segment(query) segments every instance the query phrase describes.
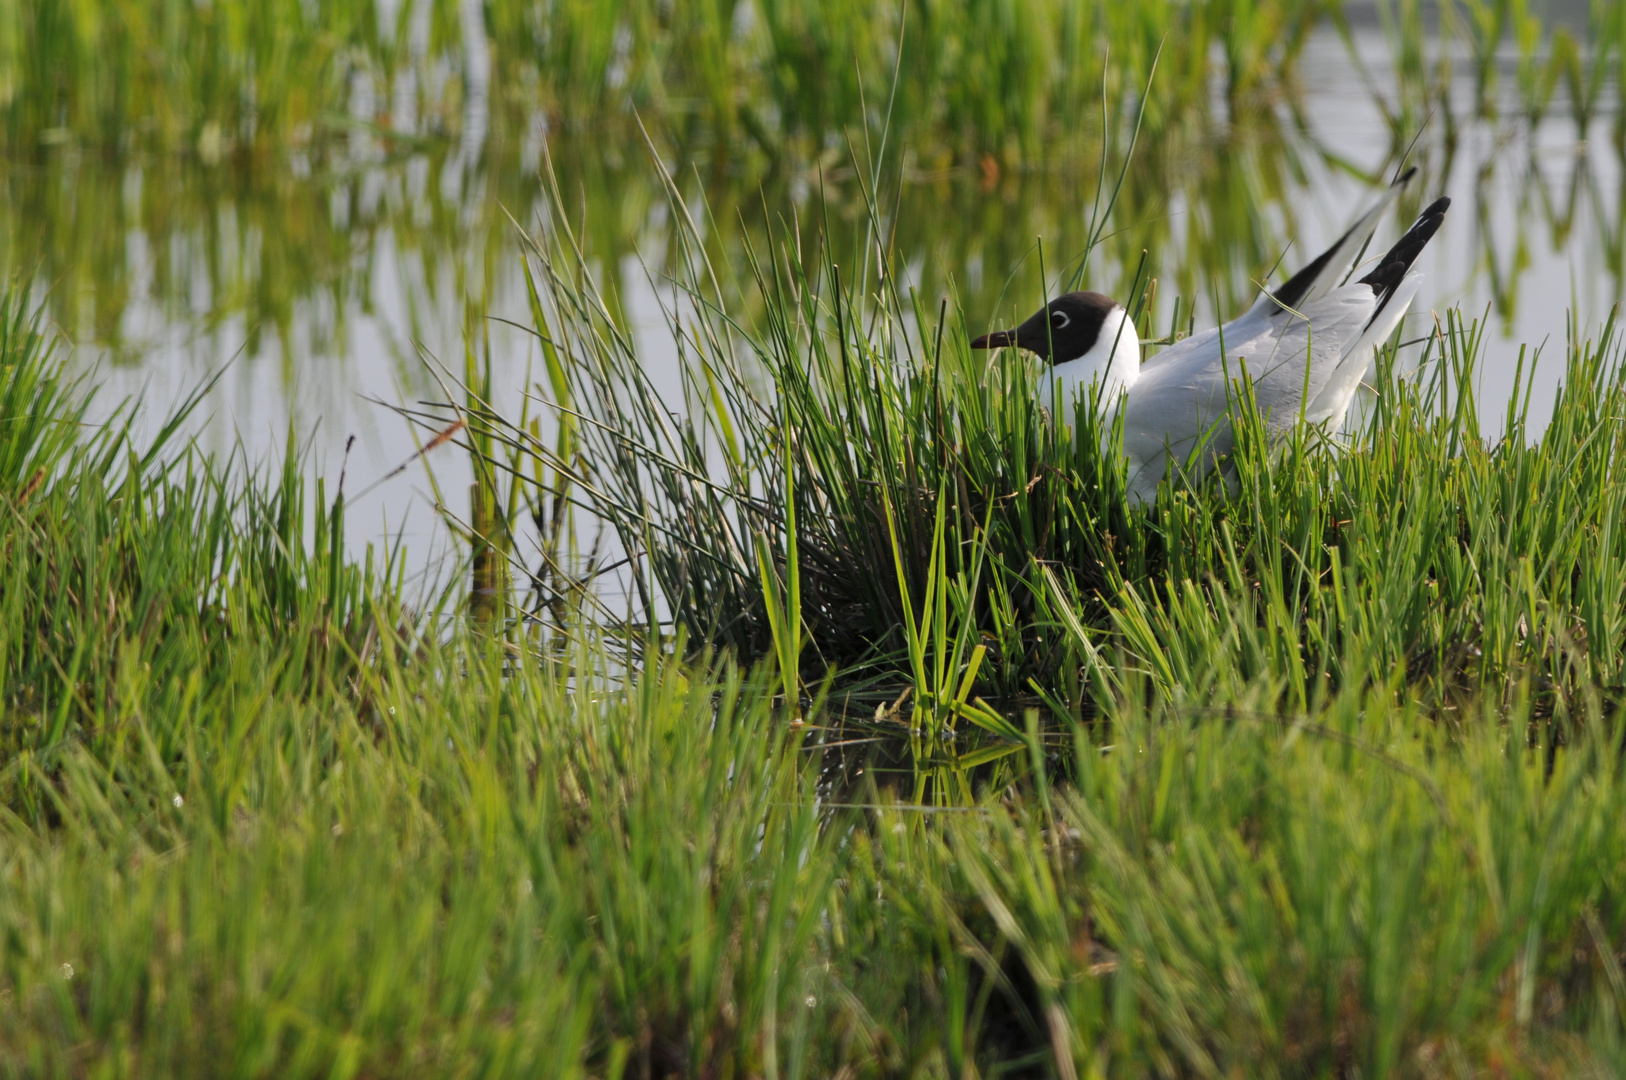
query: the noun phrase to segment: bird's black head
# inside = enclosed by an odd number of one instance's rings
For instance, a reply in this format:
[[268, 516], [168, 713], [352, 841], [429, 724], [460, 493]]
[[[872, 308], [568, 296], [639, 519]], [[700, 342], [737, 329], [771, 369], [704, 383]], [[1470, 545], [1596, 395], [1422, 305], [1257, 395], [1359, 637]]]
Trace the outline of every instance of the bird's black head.
[[971, 341], [971, 348], [989, 349], [1012, 345], [1032, 352], [1054, 365], [1081, 358], [1095, 346], [1108, 315], [1119, 306], [1110, 298], [1097, 292], [1079, 291], [1058, 297], [1013, 330], [996, 331]]

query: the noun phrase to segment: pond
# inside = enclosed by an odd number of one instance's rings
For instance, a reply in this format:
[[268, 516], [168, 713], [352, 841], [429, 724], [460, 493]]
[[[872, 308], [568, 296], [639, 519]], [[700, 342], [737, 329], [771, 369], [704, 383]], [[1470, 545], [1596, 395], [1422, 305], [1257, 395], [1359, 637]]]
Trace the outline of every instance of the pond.
[[[635, 126], [604, 132], [552, 129], [538, 116], [520, 130], [499, 130], [474, 78], [455, 139], [379, 123], [389, 106], [359, 94], [320, 151], [227, 155], [207, 128], [191, 153], [100, 153], [47, 132], [37, 153], [10, 155], [1, 167], [0, 266], [33, 277], [39, 298], [97, 385], [100, 410], [140, 394], [150, 424], [190, 389], [219, 373], [193, 426], [201, 446], [265, 463], [294, 435], [325, 476], [343, 466], [357, 491], [412, 457], [421, 438], [389, 405], [442, 396], [435, 364], [461, 375], [467, 347], [492, 365], [498, 407], [514, 404], [540, 363], [526, 305], [520, 229], [547, 227], [549, 169], [586, 253], [651, 370], [668, 371], [678, 361], [662, 305], [661, 272], [673, 223], [660, 172], [668, 169], [723, 271], [749, 284], [744, 255], [783, 222], [810, 240], [825, 230], [840, 260], [863, 258], [866, 182], [885, 124], [827, 139], [818, 153], [767, 168], [739, 168], [722, 146], [695, 153], [682, 138], [656, 132], [659, 167]], [[1593, 334], [1622, 296], [1626, 219], [1617, 92], [1607, 85], [1584, 123], [1561, 90], [1542, 109], [1529, 108], [1512, 46], [1491, 58], [1504, 76], [1486, 103], [1472, 57], [1434, 39], [1422, 44], [1423, 66], [1407, 60], [1405, 34], [1375, 9], [1349, 5], [1347, 35], [1325, 19], [1305, 39], [1291, 82], [1270, 100], [1233, 112], [1223, 86], [1214, 85], [1203, 122], [1136, 144], [1113, 215], [1084, 273], [1088, 288], [1126, 290], [1144, 252], [1159, 286], [1146, 333], [1162, 334], [1194, 305], [1199, 327], [1246, 304], [1271, 268], [1289, 269], [1341, 232], [1406, 155], [1422, 168], [1400, 216], [1442, 193], [1455, 201], [1444, 229], [1419, 261], [1427, 279], [1403, 337], [1421, 337], [1448, 306], [1488, 321], [1480, 414], [1494, 435], [1522, 348], [1548, 343], [1555, 361], [1570, 322]], [[1061, 265], [1084, 246], [1100, 176], [1102, 117], [1060, 118], [1063, 134], [1039, 156], [923, 154], [897, 134], [875, 164], [895, 261], [931, 311], [951, 296], [975, 333], [1033, 310]], [[421, 468], [411, 468], [348, 505], [350, 546], [403, 541], [415, 570], [435, 568], [450, 547]], [[469, 466], [456, 452], [430, 457], [452, 512], [462, 514]], [[1531, 409], [1540, 416], [1558, 391], [1558, 363], [1538, 371]], [[1109, 186], [1127, 140], [1108, 140]], [[1585, 13], [1559, 9], [1550, 17], [1582, 25]], [[1414, 68], [1436, 80], [1420, 95]]]

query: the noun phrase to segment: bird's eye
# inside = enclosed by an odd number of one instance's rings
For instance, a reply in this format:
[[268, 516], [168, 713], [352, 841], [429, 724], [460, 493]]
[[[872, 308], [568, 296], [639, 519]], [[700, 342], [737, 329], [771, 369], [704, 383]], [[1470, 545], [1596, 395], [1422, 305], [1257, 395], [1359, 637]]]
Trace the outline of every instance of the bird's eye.
[[1066, 313], [1061, 311], [1052, 312], [1052, 322], [1056, 329], [1061, 329], [1069, 325], [1070, 319]]

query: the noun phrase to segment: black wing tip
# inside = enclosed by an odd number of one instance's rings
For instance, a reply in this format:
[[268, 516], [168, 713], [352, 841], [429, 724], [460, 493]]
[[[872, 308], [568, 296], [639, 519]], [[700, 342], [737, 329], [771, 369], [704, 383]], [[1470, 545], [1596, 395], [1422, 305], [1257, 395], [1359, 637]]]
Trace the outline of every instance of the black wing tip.
[[1411, 227], [1379, 261], [1377, 268], [1361, 279], [1361, 283], [1376, 285], [1380, 281], [1385, 279], [1391, 267], [1397, 263], [1408, 269], [1441, 226], [1450, 202], [1448, 198], [1441, 198], [1431, 205], [1419, 216]]
[[1329, 260], [1339, 244], [1334, 245], [1291, 277], [1271, 296], [1281, 308], [1289, 310], [1296, 308]]
[[1422, 251], [1440, 228], [1451, 201], [1448, 197], [1441, 197], [1429, 205], [1419, 216], [1411, 227], [1379, 261], [1376, 267], [1359, 281], [1370, 286], [1377, 297], [1378, 302], [1368, 326], [1384, 309]]
[[[1295, 309], [1314, 283], [1332, 255], [1356, 227], [1352, 226], [1336, 243], [1311, 263], [1289, 278], [1271, 297], [1282, 308], [1289, 310]], [[1417, 174], [1418, 167], [1414, 165], [1407, 169], [1390, 185], [1391, 189], [1403, 186]], [[1449, 206], [1449, 199], [1440, 199], [1424, 213], [1437, 211], [1443, 214], [1445, 206]]]

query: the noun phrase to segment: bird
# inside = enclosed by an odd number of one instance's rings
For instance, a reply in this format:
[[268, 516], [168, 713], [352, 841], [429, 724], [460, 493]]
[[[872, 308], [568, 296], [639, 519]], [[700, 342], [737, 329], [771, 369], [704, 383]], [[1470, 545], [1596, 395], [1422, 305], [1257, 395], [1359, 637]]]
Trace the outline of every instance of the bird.
[[1085, 399], [1093, 386], [1103, 420], [1103, 449], [1110, 443], [1113, 421], [1121, 418], [1121, 450], [1127, 461], [1127, 491], [1132, 501], [1150, 504], [1171, 465], [1200, 478], [1231, 451], [1233, 443], [1228, 416], [1235, 381], [1246, 374], [1268, 436], [1279, 439], [1301, 421], [1337, 431], [1379, 345], [1388, 339], [1415, 299], [1423, 275], [1411, 267], [1443, 222], [1450, 200], [1443, 197], [1430, 204], [1395, 244], [1358, 280], [1349, 282], [1382, 217], [1417, 171], [1414, 166], [1392, 182], [1378, 203], [1361, 216], [1339, 240], [1273, 292], [1265, 291], [1239, 318], [1178, 341], [1141, 364], [1139, 335], [1127, 310], [1108, 296], [1086, 290], [1057, 297], [1014, 329], [991, 332], [970, 342], [974, 350], [1016, 346], [1051, 364], [1046, 391], [1054, 390], [1065, 404]]

